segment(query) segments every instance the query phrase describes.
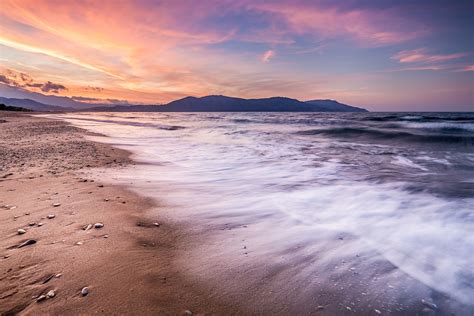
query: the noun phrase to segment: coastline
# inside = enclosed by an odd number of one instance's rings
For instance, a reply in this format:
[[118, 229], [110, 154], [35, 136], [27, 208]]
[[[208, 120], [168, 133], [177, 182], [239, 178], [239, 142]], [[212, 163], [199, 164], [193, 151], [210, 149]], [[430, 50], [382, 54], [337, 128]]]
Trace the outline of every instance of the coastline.
[[[162, 155], [150, 160], [127, 138], [130, 130], [123, 130], [120, 124], [108, 129], [103, 125], [88, 125], [60, 116], [56, 119], [15, 115], [0, 125], [0, 156], [7, 166], [0, 176], [0, 206], [16, 206], [0, 208], [0, 224], [7, 229], [0, 242], [0, 293], [0, 314], [95, 314], [172, 314], [233, 314], [299, 314], [337, 315], [364, 314], [450, 314], [469, 315], [472, 308], [458, 302], [415, 279], [369, 247], [363, 246], [354, 259], [353, 248], [357, 246], [357, 237], [348, 233], [331, 235], [327, 242], [316, 240], [319, 235], [308, 229], [306, 233], [317, 238], [310, 241], [285, 234], [285, 227], [274, 221], [260, 223], [249, 218], [243, 222], [219, 212], [231, 210], [238, 202], [226, 198], [229, 203], [214, 211], [212, 205], [206, 205], [204, 217], [192, 215], [199, 207], [199, 197], [192, 194], [193, 187], [180, 191], [166, 180], [170, 169]], [[257, 238], [262, 232], [278, 232], [278, 241], [286, 241], [284, 252]], [[6, 249], [30, 237], [37, 236], [37, 243], [28, 247]], [[55, 290], [55, 297], [36, 303], [36, 297]], [[104, 223], [104, 228], [83, 231], [83, 227], [97, 222]], [[41, 227], [27, 227], [30, 218], [46, 223]], [[80, 291], [86, 285], [90, 292], [86, 297], [81, 296]], [[40, 218], [52, 213], [57, 216], [52, 220]], [[160, 121], [154, 128], [169, 130]], [[16, 235], [19, 228], [27, 229], [26, 234]], [[327, 255], [337, 257], [328, 262], [323, 261]], [[146, 136], [143, 140], [146, 149], [150, 138]], [[221, 216], [210, 221], [205, 216]], [[166, 146], [166, 141], [160, 140], [160, 146]], [[162, 161], [164, 168], [156, 168]]]
[[[188, 311], [198, 314], [203, 312], [222, 313], [229, 310], [227, 305], [214, 301], [205, 288], [198, 286], [184, 277], [173, 263], [173, 256], [187, 246], [183, 242], [183, 231], [160, 218], [150, 217], [150, 210], [159, 207], [156, 202], [138, 195], [124, 187], [106, 184], [82, 177], [79, 173], [98, 167], [120, 168], [132, 163], [129, 152], [86, 140], [84, 136], [92, 134], [63, 121], [34, 117], [29, 115], [1, 113], [0, 136], [0, 153], [2, 160], [0, 179], [0, 224], [2, 228], [0, 242], [0, 315], [27, 314], [122, 314], [182, 314]], [[54, 290], [54, 297], [37, 302], [38, 297]], [[105, 227], [85, 229], [88, 224], [103, 223]], [[35, 240], [34, 244], [18, 248], [25, 240]], [[89, 291], [86, 297], [80, 293], [85, 286]], [[238, 313], [238, 306], [232, 306], [233, 313]], [[18, 229], [24, 229], [27, 233], [19, 234]], [[47, 215], [55, 215], [50, 220]]]

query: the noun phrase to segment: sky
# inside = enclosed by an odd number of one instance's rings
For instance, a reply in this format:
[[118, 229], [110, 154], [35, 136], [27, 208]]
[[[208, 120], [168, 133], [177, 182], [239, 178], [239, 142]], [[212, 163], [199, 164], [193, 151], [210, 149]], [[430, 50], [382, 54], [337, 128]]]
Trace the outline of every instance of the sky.
[[397, 0], [358, 1], [238, 0], [229, 1], [141, 0], [130, 1], [120, 0], [83, 1], [45, 0], [0, 0], [0, 96], [4, 90], [26, 95], [30, 92], [59, 96], [90, 103], [116, 103], [161, 104], [190, 95], [199, 96], [216, 94], [248, 98], [285, 96], [301, 100], [330, 99], [376, 111], [474, 111], [474, 1], [411, 1]]

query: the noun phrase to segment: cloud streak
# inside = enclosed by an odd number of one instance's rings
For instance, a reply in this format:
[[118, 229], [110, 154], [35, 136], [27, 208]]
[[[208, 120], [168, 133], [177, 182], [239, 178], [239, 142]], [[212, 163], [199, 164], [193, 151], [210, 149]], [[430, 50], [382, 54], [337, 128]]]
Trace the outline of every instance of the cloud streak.
[[398, 53], [392, 56], [391, 59], [398, 61], [400, 63], [437, 63], [449, 61], [465, 57], [467, 53], [440, 54], [439, 55], [433, 54], [429, 54], [426, 48], [418, 48], [420, 49], [409, 50], [405, 50]]

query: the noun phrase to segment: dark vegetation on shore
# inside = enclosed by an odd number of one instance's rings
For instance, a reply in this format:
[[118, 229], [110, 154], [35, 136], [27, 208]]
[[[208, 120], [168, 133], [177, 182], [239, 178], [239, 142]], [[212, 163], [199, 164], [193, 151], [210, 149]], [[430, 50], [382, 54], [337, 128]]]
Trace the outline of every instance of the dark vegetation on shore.
[[21, 107], [5, 105], [6, 104], [0, 104], [0, 111], [15, 111], [28, 112], [32, 112], [33, 110], [28, 109]]

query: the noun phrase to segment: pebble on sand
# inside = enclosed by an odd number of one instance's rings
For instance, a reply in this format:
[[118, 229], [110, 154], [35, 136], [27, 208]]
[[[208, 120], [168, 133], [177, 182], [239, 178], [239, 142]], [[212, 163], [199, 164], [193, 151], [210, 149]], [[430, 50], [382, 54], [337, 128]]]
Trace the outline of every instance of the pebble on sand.
[[156, 223], [155, 221], [154, 226], [159, 227], [160, 225], [157, 221]]
[[26, 232], [26, 230], [24, 229], [18, 229], [17, 232], [19, 235], [25, 234]]
[[41, 295], [35, 300], [38, 302], [40, 302], [46, 299], [46, 295]]
[[53, 207], [58, 207], [62, 204], [59, 203], [53, 203]]
[[85, 225], [81, 228], [86, 231], [91, 229], [93, 226], [92, 224], [88, 224], [86, 225]]
[[89, 293], [89, 289], [87, 287], [83, 287], [85, 288], [82, 288], [81, 293], [82, 296], [87, 296]]
[[189, 310], [185, 310], [183, 313], [184, 316], [191, 316], [194, 314]]
[[434, 303], [429, 300], [422, 299], [421, 301], [423, 305], [424, 305], [433, 310], [437, 310], [438, 308], [438, 306]]
[[53, 298], [55, 295], [55, 291], [54, 290], [51, 290], [45, 295], [49, 298]]
[[48, 220], [49, 219], [51, 219], [55, 218], [55, 215], [54, 214], [51, 214], [47, 215]]
[[104, 225], [103, 223], [95, 223], [94, 226], [94, 228], [99, 229], [105, 226]]
[[83, 242], [79, 241], [75, 243], [77, 244], [75, 245], [83, 245]]
[[41, 222], [36, 225], [39, 227], [40, 227], [44, 225], [45, 224]]
[[36, 240], [30, 239], [28, 240], [27, 240], [18, 245], [17, 248], [21, 248], [26, 246], [35, 244], [36, 242]]
[[27, 225], [30, 226], [35, 226], [36, 224], [36, 222], [31, 222]]

